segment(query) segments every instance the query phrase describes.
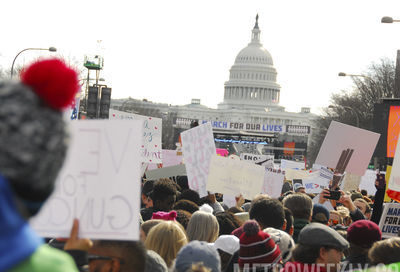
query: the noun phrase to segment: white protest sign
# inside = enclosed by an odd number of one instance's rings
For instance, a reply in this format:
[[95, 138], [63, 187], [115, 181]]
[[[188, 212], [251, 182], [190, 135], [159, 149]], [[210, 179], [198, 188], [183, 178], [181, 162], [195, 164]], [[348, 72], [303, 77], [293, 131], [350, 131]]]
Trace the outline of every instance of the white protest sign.
[[344, 191], [348, 191], [357, 190], [359, 187], [361, 180], [361, 176], [352, 174], [350, 173], [346, 173], [342, 182], [343, 186], [340, 188]]
[[321, 168], [320, 170], [309, 173], [309, 175], [302, 180], [306, 191], [306, 193], [310, 193], [317, 194], [321, 192], [324, 188], [328, 188], [329, 186], [329, 182], [333, 177], [333, 173], [327, 169]]
[[285, 172], [285, 176], [286, 180], [303, 179], [308, 177], [309, 175], [309, 171], [303, 170], [290, 169], [286, 169]]
[[189, 185], [190, 189], [197, 191], [201, 197], [207, 196], [206, 184], [212, 155], [216, 154], [216, 151], [211, 123], [207, 123], [188, 130], [181, 133], [183, 155], [187, 173]]
[[235, 207], [236, 205], [236, 197], [234, 196], [232, 196], [224, 194], [223, 197], [223, 203], [227, 205], [229, 207], [227, 208]]
[[73, 219], [78, 218], [80, 222], [79, 236], [87, 238], [96, 239], [139, 240], [140, 188], [140, 150], [141, 138], [134, 135], [142, 135], [143, 121], [120, 121], [110, 122], [106, 120], [97, 120], [83, 121], [79, 120], [70, 124], [71, 132], [71, 139], [67, 156], [63, 167], [57, 179], [54, 192], [45, 203], [38, 215], [31, 220], [31, 226], [43, 237], [69, 237]]
[[110, 108], [109, 115], [109, 120], [143, 120], [143, 133], [141, 149], [142, 162], [155, 163], [162, 163], [161, 139], [162, 135], [162, 119], [134, 114], [111, 109]]
[[234, 160], [216, 155], [213, 155], [211, 160], [207, 185], [207, 190], [214, 192], [231, 195], [238, 195], [241, 193], [245, 199], [252, 199], [253, 197], [261, 192], [264, 180], [265, 168], [254, 164], [243, 161]]
[[305, 163], [303, 162], [299, 162], [287, 160], [282, 159], [280, 168], [283, 170], [292, 169], [305, 169]]
[[266, 170], [265, 173], [263, 185], [261, 193], [266, 194], [273, 198], [277, 198], [281, 195], [284, 178], [285, 177], [283, 173], [274, 171]]
[[345, 171], [356, 175], [363, 176], [367, 168], [379, 138], [380, 134], [369, 131], [337, 122], [332, 121], [319, 152], [315, 163], [318, 164], [324, 165], [331, 168], [336, 168], [338, 162], [341, 155], [344, 150], [350, 149], [354, 150], [350, 158], [349, 162]]
[[[162, 153], [162, 167], [168, 167], [177, 165], [182, 164], [183, 160], [183, 158], [182, 154], [178, 155], [177, 152], [177, 150], [164, 150], [163, 148]], [[159, 164], [152, 163], [154, 164], [149, 164], [148, 170], [151, 170], [159, 168]]]
[[[376, 191], [375, 182], [376, 178], [376, 174], [375, 170], [368, 169], [365, 173], [363, 177], [361, 177], [361, 181], [359, 186], [360, 190], [364, 190], [363, 189], [367, 190], [369, 196], [370, 195], [375, 195]], [[380, 172], [383, 173], [385, 172]]]
[[400, 203], [386, 203], [385, 202], [383, 211], [379, 224], [379, 228], [381, 229], [383, 238], [397, 237], [400, 229]]
[[274, 169], [274, 155], [267, 155], [255, 154], [245, 153], [241, 153], [240, 155], [240, 159], [246, 161], [251, 162], [256, 164], [261, 165], [268, 169]]

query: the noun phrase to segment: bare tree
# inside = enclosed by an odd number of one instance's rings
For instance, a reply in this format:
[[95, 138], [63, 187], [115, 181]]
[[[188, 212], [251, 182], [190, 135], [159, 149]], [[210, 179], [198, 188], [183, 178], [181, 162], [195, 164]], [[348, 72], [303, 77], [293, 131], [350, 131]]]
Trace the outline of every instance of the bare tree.
[[331, 107], [323, 109], [323, 114], [315, 120], [313, 133], [307, 157], [311, 164], [314, 162], [324, 139], [331, 121], [333, 120], [350, 125], [355, 126], [369, 130], [373, 130], [373, 116], [374, 104], [379, 102], [380, 98], [389, 98], [394, 97], [395, 91], [395, 65], [393, 60], [384, 58], [377, 63], [372, 63], [367, 69], [366, 73], [363, 73], [364, 77], [352, 77], [354, 85], [352, 90], [344, 90], [331, 96]]

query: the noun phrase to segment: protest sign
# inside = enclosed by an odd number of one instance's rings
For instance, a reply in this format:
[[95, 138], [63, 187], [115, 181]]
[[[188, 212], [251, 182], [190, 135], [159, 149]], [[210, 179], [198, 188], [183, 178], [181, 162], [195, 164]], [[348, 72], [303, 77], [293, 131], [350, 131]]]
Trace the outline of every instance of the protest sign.
[[280, 168], [283, 170], [292, 169], [305, 169], [305, 163], [303, 162], [299, 162], [287, 160], [282, 159]]
[[206, 185], [208, 176], [211, 158], [216, 152], [212, 128], [210, 123], [206, 123], [181, 133], [183, 155], [187, 173], [189, 185], [190, 188], [196, 191], [203, 197], [207, 195]]
[[343, 180], [341, 189], [344, 191], [350, 191], [359, 189], [359, 187], [361, 180], [361, 176], [352, 174], [350, 173], [346, 173]]
[[307, 178], [309, 174], [309, 171], [303, 170], [290, 169], [286, 169], [285, 172], [285, 176], [286, 180], [290, 180], [299, 179]]
[[111, 122], [107, 120], [79, 121], [70, 123], [71, 135], [69, 150], [65, 162], [56, 182], [54, 192], [45, 203], [38, 215], [31, 220], [31, 226], [43, 237], [69, 237], [71, 227], [74, 218], [78, 218], [80, 222], [79, 237], [98, 239], [139, 240], [140, 192], [140, 150], [141, 138], [134, 135], [142, 135], [143, 121], [119, 121]]
[[400, 201], [400, 146], [400, 140], [399, 142], [398, 140], [392, 167], [389, 180], [387, 190], [386, 192], [389, 197], [395, 200]]
[[306, 193], [310, 193], [317, 194], [321, 192], [324, 188], [328, 188], [329, 184], [329, 182], [332, 178], [333, 177], [333, 173], [329, 170], [324, 168], [320, 168], [322, 169], [309, 173], [308, 177], [304, 177], [302, 181], [306, 191]]
[[267, 155], [255, 154], [245, 153], [241, 153], [240, 155], [240, 159], [246, 161], [251, 162], [256, 164], [261, 165], [268, 169], [274, 169], [274, 155]]
[[[361, 181], [359, 187], [360, 190], [364, 189], [367, 190], [369, 196], [370, 195], [375, 195], [376, 191], [375, 182], [376, 178], [376, 174], [375, 170], [367, 169], [364, 175], [364, 176], [361, 177]], [[383, 174], [386, 172], [380, 172]]]
[[143, 129], [141, 151], [142, 162], [155, 163], [162, 163], [161, 139], [162, 133], [162, 119], [134, 114], [111, 109], [110, 110], [109, 115], [109, 119], [114, 120], [139, 120], [143, 121]]
[[400, 229], [400, 203], [386, 203], [385, 202], [383, 211], [379, 224], [379, 228], [381, 229], [383, 238], [397, 237]]
[[348, 173], [363, 176], [367, 168], [376, 145], [380, 136], [380, 134], [369, 131], [337, 122], [332, 121], [319, 152], [315, 163], [317, 164], [324, 165], [331, 168], [336, 168], [338, 161], [344, 150], [354, 150], [348, 155], [349, 161], [346, 163], [347, 167], [343, 170]]
[[245, 199], [252, 199], [253, 197], [261, 192], [264, 180], [265, 168], [248, 162], [238, 160], [234, 160], [216, 155], [213, 155], [211, 160], [208, 178], [207, 187], [206, 187], [208, 191], [231, 195], [237, 195], [242, 194]]
[[181, 165], [178, 165], [151, 170], [150, 170], [145, 173], [148, 180], [156, 180], [162, 178], [169, 178], [179, 176], [186, 176], [186, 168], [184, 164], [179, 164]]
[[266, 194], [273, 198], [278, 198], [281, 194], [284, 179], [285, 175], [281, 172], [272, 171], [267, 169], [265, 172], [263, 185], [261, 193]]
[[[183, 162], [183, 158], [182, 154], [178, 155], [177, 152], [178, 154], [177, 150], [167, 150], [163, 149], [162, 152], [162, 167], [168, 167], [178, 165], [182, 163]], [[160, 168], [160, 164], [152, 163], [153, 164], [149, 164], [148, 169], [149, 170]]]

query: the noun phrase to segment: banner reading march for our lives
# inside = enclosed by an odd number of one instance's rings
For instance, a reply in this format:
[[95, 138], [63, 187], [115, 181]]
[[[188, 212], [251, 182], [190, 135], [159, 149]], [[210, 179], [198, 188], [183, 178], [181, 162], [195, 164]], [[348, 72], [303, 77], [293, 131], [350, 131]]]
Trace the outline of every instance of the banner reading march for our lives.
[[400, 230], [400, 203], [386, 203], [385, 202], [383, 211], [379, 224], [379, 226], [382, 232], [382, 237], [384, 238], [397, 237]]
[[208, 194], [206, 188], [211, 158], [216, 152], [212, 128], [210, 122], [205, 124], [201, 125], [185, 131], [181, 133], [183, 155], [190, 189], [197, 191], [202, 198]]
[[109, 114], [109, 120], [139, 120], [143, 121], [143, 132], [142, 139], [141, 152], [142, 162], [151, 163], [162, 163], [162, 151], [161, 147], [162, 127], [162, 119], [153, 117], [144, 116], [116, 110], [110, 109]]
[[67, 157], [56, 182], [54, 191], [38, 214], [30, 222], [33, 228], [43, 237], [69, 237], [73, 219], [78, 217], [80, 224], [79, 236], [94, 239], [139, 240], [140, 192], [140, 152], [141, 138], [134, 135], [141, 135], [143, 131], [143, 122], [135, 120], [110, 122], [106, 120], [97, 120], [83, 121], [79, 120], [70, 123], [71, 138]]

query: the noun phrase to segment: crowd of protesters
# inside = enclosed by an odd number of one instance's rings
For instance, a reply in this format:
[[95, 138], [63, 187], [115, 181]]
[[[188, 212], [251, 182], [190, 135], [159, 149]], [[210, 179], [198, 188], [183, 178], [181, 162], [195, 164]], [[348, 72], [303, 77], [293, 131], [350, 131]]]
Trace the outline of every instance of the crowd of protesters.
[[171, 179], [147, 180], [143, 176], [140, 219], [140, 241], [92, 240], [79, 237], [79, 220], [74, 220], [69, 239], [49, 239], [47, 243], [32, 230], [28, 223], [29, 218], [36, 214], [52, 191], [56, 177], [63, 163], [67, 149], [67, 137], [62, 116], [62, 109], [74, 99], [78, 84], [76, 73], [59, 60], [40, 61], [23, 71], [20, 82], [0, 82], [0, 271], [56, 272], [61, 271], [125, 272], [130, 271], [222, 272], [231, 271], [327, 272], [361, 270], [373, 271], [383, 269], [400, 272], [400, 238], [383, 239], [379, 225], [386, 185], [376, 181], [376, 195], [368, 196], [366, 191], [340, 192], [340, 198], [336, 200], [329, 199], [331, 191], [325, 189], [319, 195], [307, 194], [304, 186], [287, 181], [283, 184], [281, 196], [276, 199], [262, 193], [249, 201], [238, 194], [234, 207], [225, 205], [221, 194], [209, 194], [205, 198], [189, 188], [187, 176], [181, 176]]

